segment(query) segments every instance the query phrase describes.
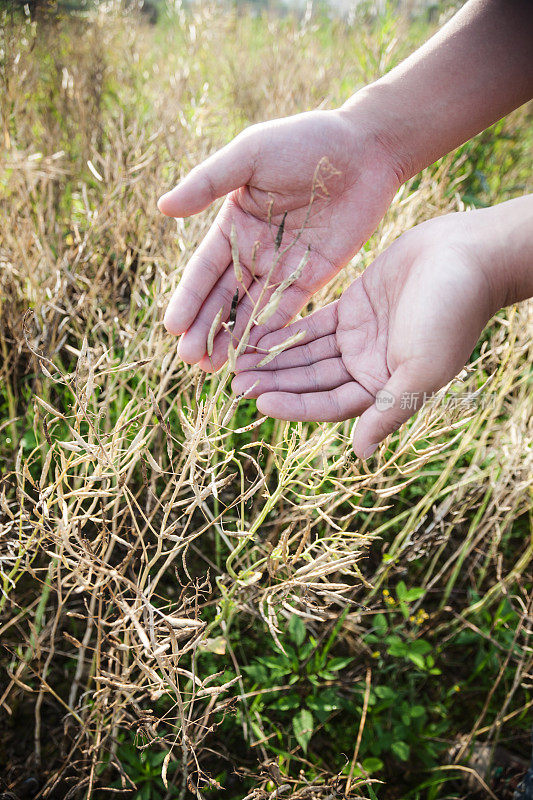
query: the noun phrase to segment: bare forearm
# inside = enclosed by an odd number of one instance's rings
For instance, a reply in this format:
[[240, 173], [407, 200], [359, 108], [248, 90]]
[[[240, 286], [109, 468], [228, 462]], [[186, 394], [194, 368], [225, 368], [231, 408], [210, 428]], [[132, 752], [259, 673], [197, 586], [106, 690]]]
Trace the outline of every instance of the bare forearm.
[[379, 80], [359, 92], [342, 107], [341, 113], [358, 116], [362, 109], [374, 116], [379, 133], [398, 158], [398, 168], [405, 180], [533, 97], [533, 3], [529, 0], [470, 0], [440, 31], [401, 64]]
[[465, 214], [465, 221], [472, 219], [472, 228], [468, 232], [472, 237], [471, 247], [487, 277], [494, 287], [495, 305], [498, 308], [533, 297], [533, 193], [492, 207]]

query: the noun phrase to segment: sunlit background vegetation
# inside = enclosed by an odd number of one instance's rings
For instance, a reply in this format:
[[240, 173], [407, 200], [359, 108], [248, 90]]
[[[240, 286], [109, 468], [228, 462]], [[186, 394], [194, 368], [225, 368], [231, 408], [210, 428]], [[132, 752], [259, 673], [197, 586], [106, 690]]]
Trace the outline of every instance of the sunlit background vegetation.
[[[527, 766], [531, 720], [532, 406], [532, 307], [527, 303], [500, 313], [487, 328], [469, 364], [436, 406], [424, 409], [365, 466], [350, 454], [350, 424], [293, 425], [259, 417], [254, 402], [232, 397], [227, 369], [210, 379], [181, 363], [161, 321], [166, 302], [188, 258], [210, 225], [215, 209], [178, 224], [157, 214], [156, 198], [191, 167], [250, 123], [321, 106], [331, 108], [399, 62], [452, 12], [452, 5], [363, 3], [341, 15], [332, 8], [182, 5], [3, 3], [0, 47], [0, 772], [4, 797], [89, 798], [288, 798], [509, 798]], [[403, 186], [379, 229], [341, 276], [315, 299], [309, 310], [333, 297], [405, 229], [438, 213], [501, 202], [531, 189], [532, 118], [524, 107]]]

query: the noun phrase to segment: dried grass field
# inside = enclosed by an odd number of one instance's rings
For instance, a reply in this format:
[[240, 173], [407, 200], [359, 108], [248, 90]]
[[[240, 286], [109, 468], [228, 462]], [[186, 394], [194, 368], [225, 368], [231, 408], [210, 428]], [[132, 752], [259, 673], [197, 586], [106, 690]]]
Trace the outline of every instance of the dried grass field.
[[[85, 16], [36, 19], [2, 10], [0, 70], [0, 795], [15, 798], [268, 798], [509, 798], [527, 765], [532, 709], [532, 305], [525, 303], [502, 312], [489, 325], [468, 365], [439, 402], [425, 407], [365, 465], [350, 454], [350, 424], [290, 424], [259, 417], [254, 402], [232, 396], [228, 368], [209, 378], [181, 362], [161, 322], [165, 305], [184, 265], [210, 225], [214, 209], [178, 224], [157, 214], [156, 198], [199, 160], [251, 123], [341, 101], [395, 64], [427, 36], [435, 23], [390, 12], [343, 21], [319, 15], [302, 19], [203, 6], [185, 10], [178, 6], [151, 25], [144, 18], [109, 7]], [[338, 279], [314, 299], [312, 308], [334, 297], [398, 235], [421, 220], [456, 209], [502, 201], [530, 190], [533, 120], [525, 107], [404, 185], [376, 233]]]

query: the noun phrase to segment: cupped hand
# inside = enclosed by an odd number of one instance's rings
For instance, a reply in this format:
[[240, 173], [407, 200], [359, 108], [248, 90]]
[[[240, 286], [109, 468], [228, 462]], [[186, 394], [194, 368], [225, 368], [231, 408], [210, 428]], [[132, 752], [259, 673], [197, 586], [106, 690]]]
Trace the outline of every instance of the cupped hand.
[[[165, 324], [170, 333], [182, 334], [178, 351], [184, 360], [210, 371], [219, 369], [226, 360], [230, 333], [225, 326], [237, 290], [239, 298], [232, 335], [236, 344], [244, 332], [256, 304], [263, 308], [278, 285], [293, 273], [307, 251], [309, 257], [300, 277], [286, 290], [273, 316], [251, 333], [250, 341], [252, 345], [264, 334], [284, 326], [305, 306], [311, 296], [342, 268], [376, 229], [401, 182], [390, 150], [381, 143], [365, 113], [348, 117], [341, 110], [311, 112], [253, 126], [190, 172], [180, 184], [160, 199], [159, 208], [166, 215], [183, 218], [201, 211], [218, 198], [229, 194], [208, 233], [187, 265], [166, 312]], [[209, 333], [221, 310], [211, 355], [206, 355]], [[235, 273], [232, 257], [232, 238], [239, 251], [240, 273]], [[276, 238], [283, 219], [283, 237], [278, 251]]]
[[[467, 228], [470, 214], [452, 214], [422, 224], [402, 236], [370, 266], [344, 293], [339, 300], [283, 329], [264, 336], [258, 343], [256, 353], [242, 355], [237, 362], [238, 373], [233, 382], [233, 390], [256, 398], [261, 413], [280, 419], [310, 421], [338, 421], [360, 416], [353, 436], [356, 455], [367, 458], [382, 440], [411, 416], [423, 400], [451, 380], [466, 363], [484, 326], [495, 310], [490, 284], [476, 253], [477, 243]], [[299, 332], [302, 338], [260, 368], [259, 364], [268, 352]]]

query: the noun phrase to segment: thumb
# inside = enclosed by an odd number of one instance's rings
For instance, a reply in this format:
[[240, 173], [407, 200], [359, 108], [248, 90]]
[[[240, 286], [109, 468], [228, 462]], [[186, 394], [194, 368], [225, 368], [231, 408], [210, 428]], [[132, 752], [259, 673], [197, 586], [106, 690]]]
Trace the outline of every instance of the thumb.
[[256, 137], [246, 131], [197, 166], [173, 189], [161, 197], [158, 202], [158, 208], [163, 214], [173, 217], [187, 217], [203, 210], [218, 198], [248, 183], [252, 176]]
[[384, 386], [376, 395], [374, 404], [367, 409], [360, 417], [356, 425], [353, 438], [353, 445], [356, 455], [364, 459], [368, 458], [376, 449], [378, 445], [385, 437], [399, 428], [406, 420], [410, 418], [423, 403], [425, 398], [434, 390], [428, 371], [424, 366], [407, 362], [398, 367]]

